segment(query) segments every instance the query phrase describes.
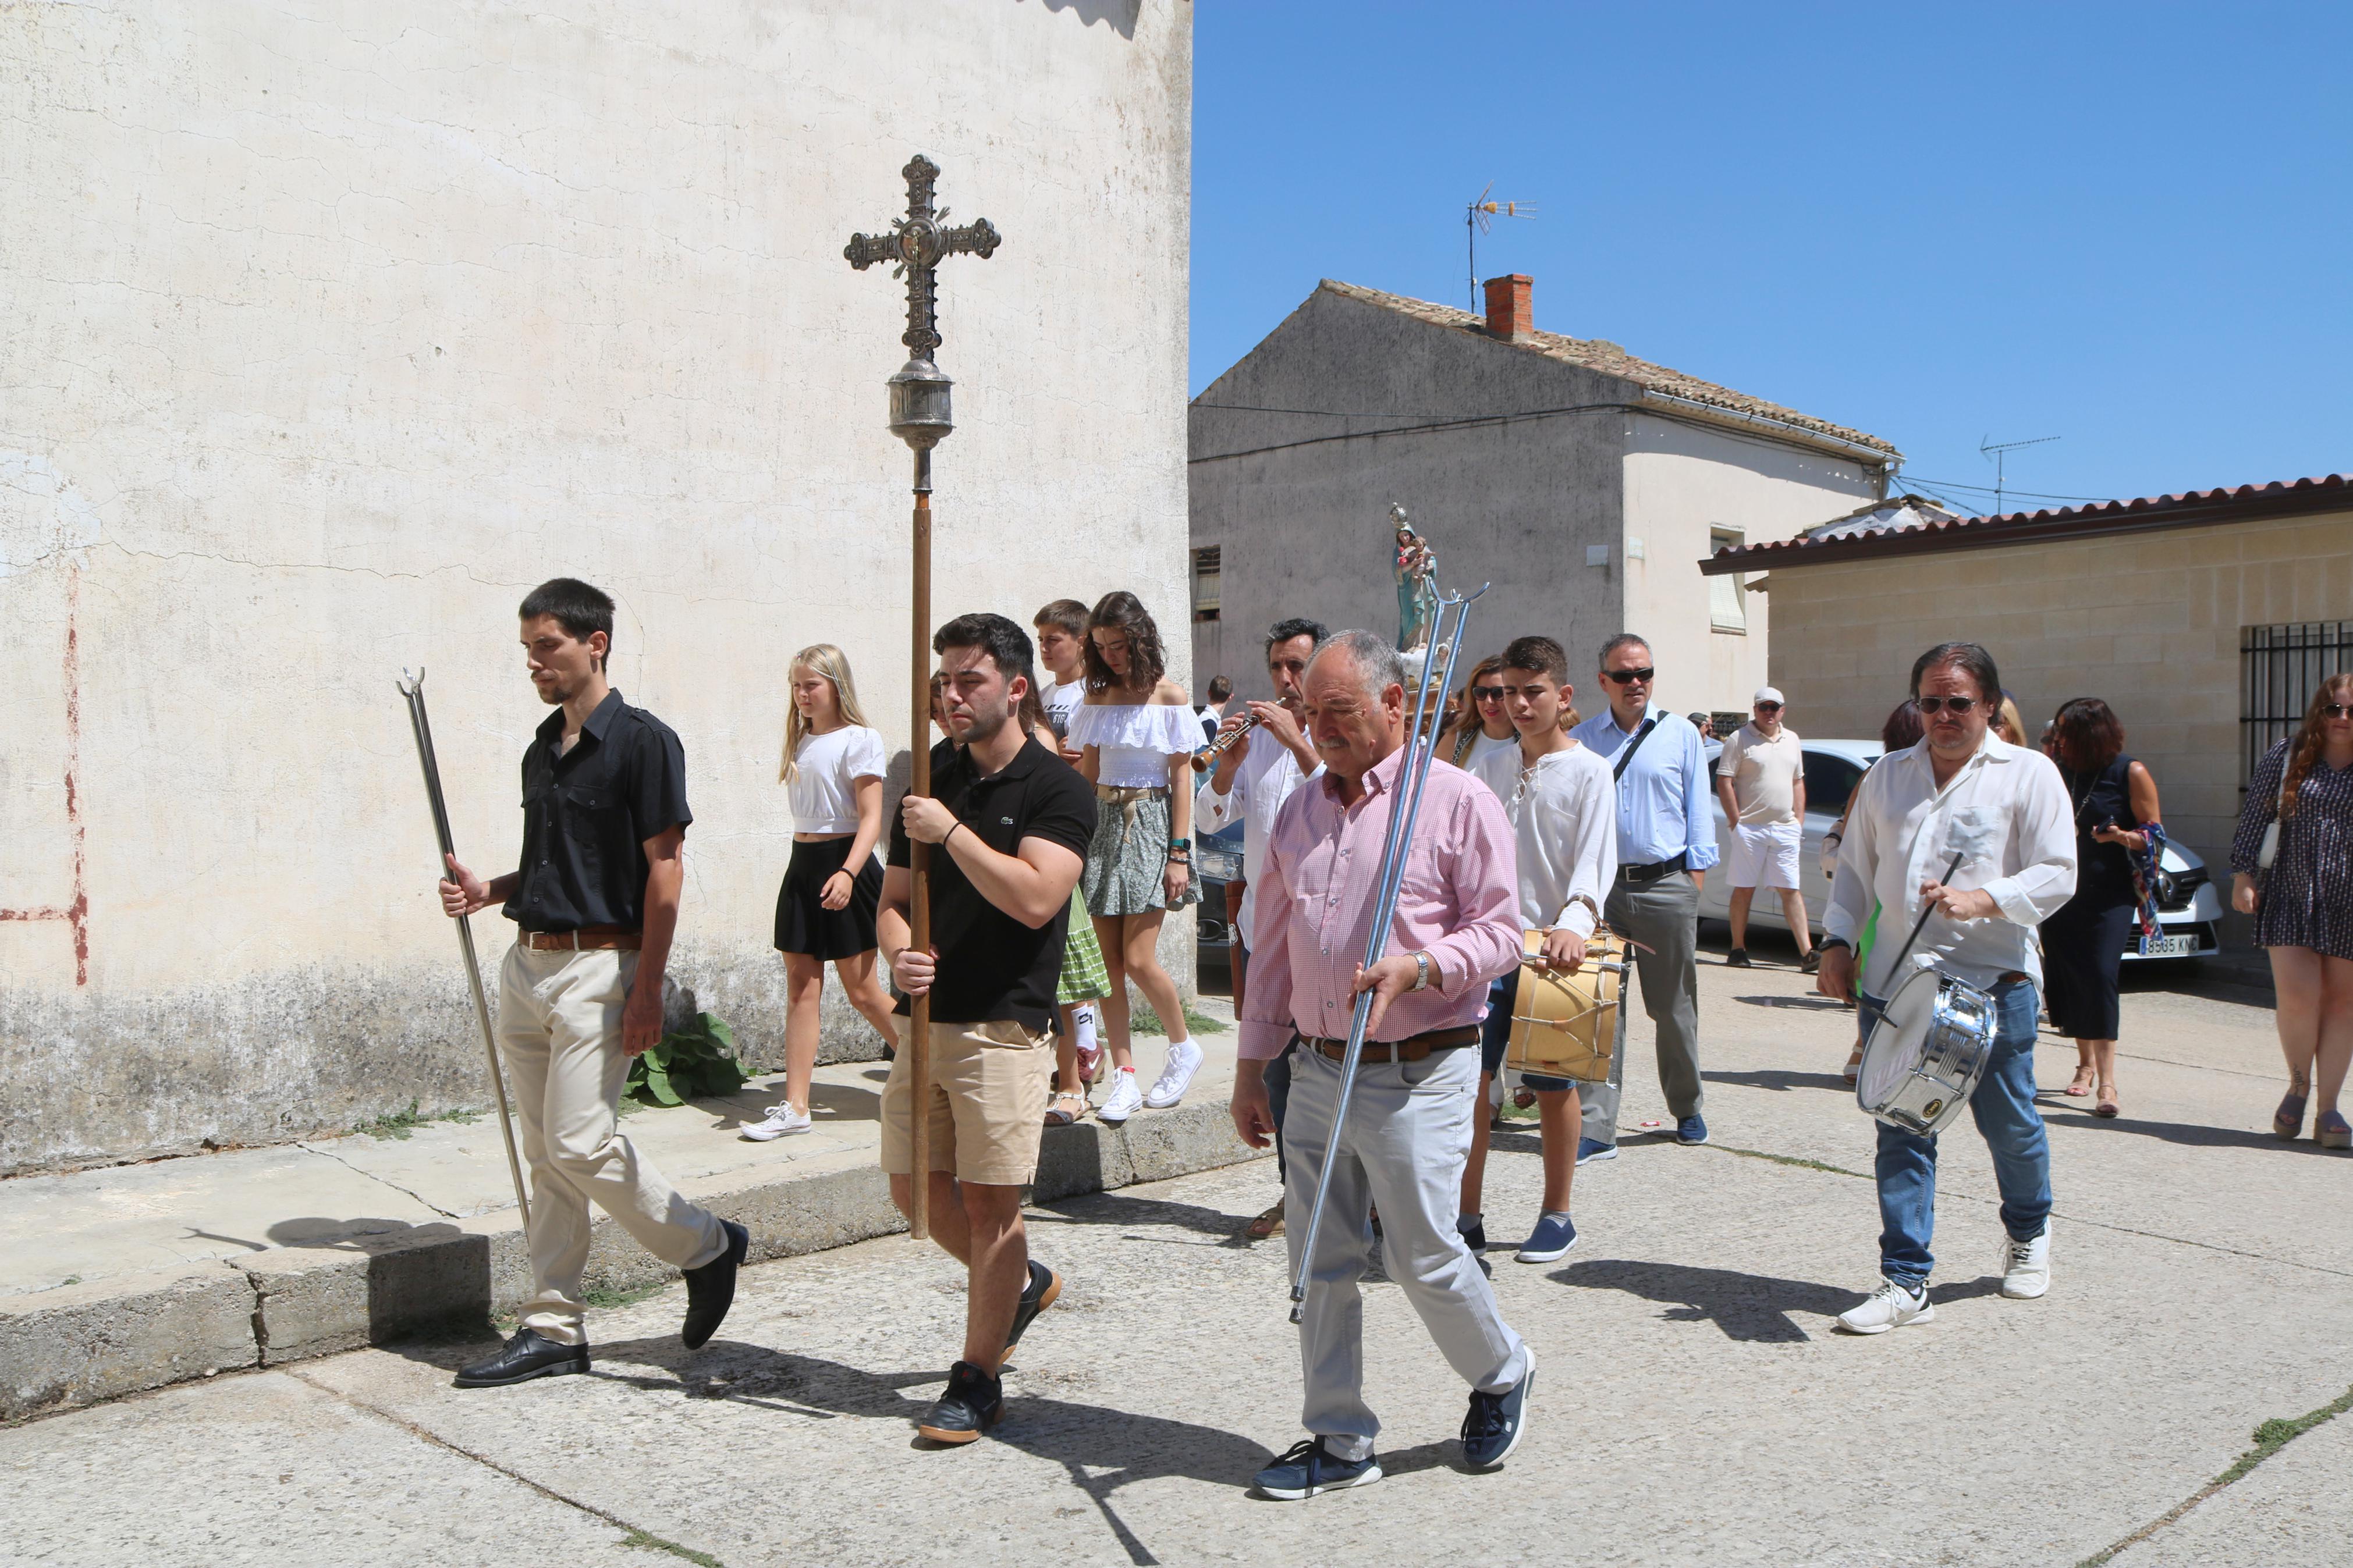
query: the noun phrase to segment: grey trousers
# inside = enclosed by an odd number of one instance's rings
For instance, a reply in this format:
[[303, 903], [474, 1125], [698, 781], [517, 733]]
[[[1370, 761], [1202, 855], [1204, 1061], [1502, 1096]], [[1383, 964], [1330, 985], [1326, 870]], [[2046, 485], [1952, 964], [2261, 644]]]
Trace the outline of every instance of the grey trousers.
[[[1603, 916], [1613, 929], [1654, 951], [1633, 950], [1639, 989], [1644, 1010], [1654, 1025], [1658, 1077], [1672, 1114], [1678, 1119], [1701, 1113], [1703, 1089], [1698, 1056], [1695, 956], [1698, 889], [1687, 874], [1674, 874], [1638, 888], [1618, 880], [1607, 897]], [[1582, 1085], [1582, 1137], [1614, 1145], [1627, 1058], [1622, 1025], [1607, 1084]]]
[[[1372, 1239], [1369, 1212], [1377, 1204], [1382, 1223], [1384, 1263], [1453, 1370], [1475, 1389], [1499, 1394], [1524, 1377], [1528, 1358], [1520, 1338], [1503, 1321], [1491, 1286], [1464, 1245], [1456, 1226], [1461, 1178], [1471, 1140], [1480, 1063], [1476, 1047], [1438, 1052], [1418, 1062], [1371, 1064], [1360, 1068], [1322, 1224], [1303, 1313], [1301, 1346], [1305, 1384], [1302, 1424], [1338, 1456], [1355, 1460], [1371, 1454], [1379, 1422], [1363, 1401], [1361, 1278]], [[1286, 1235], [1294, 1275], [1305, 1243], [1308, 1217], [1328, 1148], [1341, 1074], [1339, 1064], [1317, 1052], [1294, 1047], [1284, 1133], [1288, 1160]]]

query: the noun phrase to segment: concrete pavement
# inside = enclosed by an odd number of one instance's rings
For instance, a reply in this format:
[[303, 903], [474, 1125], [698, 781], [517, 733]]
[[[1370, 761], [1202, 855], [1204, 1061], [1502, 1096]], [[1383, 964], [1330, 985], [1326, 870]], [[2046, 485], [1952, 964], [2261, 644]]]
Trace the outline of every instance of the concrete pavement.
[[[2353, 1426], [2327, 1421], [2154, 1531], [2250, 1448], [2258, 1424], [2322, 1408], [2353, 1384], [2352, 1160], [2279, 1143], [2263, 1130], [2280, 1087], [2268, 1014], [2244, 1005], [2138, 990], [2126, 999], [2125, 1116], [2105, 1124], [2048, 1095], [2058, 1199], [2052, 1293], [2035, 1303], [1999, 1299], [1991, 1174], [1973, 1131], [1947, 1136], [1934, 1323], [1865, 1341], [1831, 1334], [1831, 1319], [1874, 1278], [1869, 1125], [1837, 1083], [1852, 1016], [1815, 1005], [1793, 972], [1705, 968], [1702, 984], [1713, 1147], [1683, 1150], [1636, 1128], [1663, 1115], [1638, 1028], [1622, 1156], [1578, 1176], [1579, 1248], [1552, 1266], [1494, 1262], [1505, 1311], [1544, 1356], [1530, 1437], [1502, 1474], [1462, 1474], [1453, 1441], [1465, 1398], [1393, 1287], [1370, 1293], [1366, 1359], [1388, 1479], [1300, 1506], [1257, 1501], [1241, 1490], [1253, 1468], [1294, 1438], [1299, 1377], [1280, 1248], [1238, 1245], [1233, 1232], [1272, 1192], [1272, 1169], [1257, 1162], [1034, 1208], [1032, 1244], [1071, 1283], [1025, 1342], [999, 1435], [965, 1450], [926, 1452], [911, 1434], [955, 1353], [963, 1303], [954, 1265], [897, 1237], [757, 1267], [719, 1341], [691, 1356], [678, 1347], [679, 1289], [593, 1317], [596, 1374], [501, 1391], [453, 1392], [448, 1370], [486, 1348], [487, 1336], [403, 1343], [206, 1382], [34, 1422], [0, 1435], [0, 1540], [29, 1562], [642, 1563], [662, 1544], [724, 1564], [964, 1563], [2080, 1563], [2111, 1552], [2119, 1565], [2337, 1560], [2353, 1491]], [[1532, 1220], [1538, 1173], [1531, 1138], [1500, 1134], [1487, 1205], [1489, 1235], [1506, 1245]], [[2042, 1081], [2063, 1085], [2073, 1047], [2046, 1041]]]

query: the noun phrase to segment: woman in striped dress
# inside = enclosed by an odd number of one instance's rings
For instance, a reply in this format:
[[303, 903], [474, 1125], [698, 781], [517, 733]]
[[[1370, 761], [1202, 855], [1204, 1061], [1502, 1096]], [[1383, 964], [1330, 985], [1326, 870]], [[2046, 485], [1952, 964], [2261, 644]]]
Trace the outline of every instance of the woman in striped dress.
[[[2353, 1131], [2337, 1105], [2353, 1057], [2353, 673], [2339, 673], [2324, 679], [2295, 735], [2271, 747], [2254, 771], [2232, 848], [2234, 908], [2255, 917], [2255, 942], [2270, 952], [2276, 994], [2276, 1021], [2291, 1082], [2275, 1115], [2274, 1131], [2288, 1140], [2299, 1137], [2307, 1098], [2316, 1085], [2319, 1101], [2314, 1137], [2324, 1148], [2353, 1148]], [[2265, 866], [2267, 829], [2278, 828]]]

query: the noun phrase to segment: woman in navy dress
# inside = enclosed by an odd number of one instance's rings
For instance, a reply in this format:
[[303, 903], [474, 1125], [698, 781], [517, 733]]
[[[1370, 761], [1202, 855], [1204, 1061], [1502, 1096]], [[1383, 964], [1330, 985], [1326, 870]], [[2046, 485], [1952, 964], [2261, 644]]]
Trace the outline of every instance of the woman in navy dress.
[[2076, 1040], [2080, 1061], [2067, 1094], [2079, 1096], [2096, 1089], [2094, 1114], [2106, 1119], [2118, 1114], [2114, 1054], [2119, 1029], [2119, 978], [2122, 955], [2132, 936], [2137, 898], [2130, 858], [2147, 849], [2149, 826], [2161, 822], [2158, 789], [2147, 767], [2124, 753], [2125, 731], [2112, 710], [2101, 699], [2079, 698], [2061, 706], [2052, 722], [2050, 748], [2073, 806], [2078, 860], [2077, 889], [2072, 900], [2041, 926], [2045, 959], [2046, 1003], [2054, 1029]]
[[[2274, 1131], [2285, 1140], [2299, 1137], [2308, 1095], [2316, 1088], [2319, 1100], [2314, 1137], [2324, 1148], [2353, 1148], [2353, 1131], [2337, 1105], [2353, 1055], [2353, 673], [2337, 673], [2322, 681], [2295, 734], [2270, 748], [2253, 772], [2232, 850], [2234, 908], [2255, 916], [2255, 943], [2268, 949], [2276, 992], [2276, 1021], [2291, 1083], [2274, 1116]], [[2274, 824], [2279, 830], [2266, 858], [2266, 839]]]

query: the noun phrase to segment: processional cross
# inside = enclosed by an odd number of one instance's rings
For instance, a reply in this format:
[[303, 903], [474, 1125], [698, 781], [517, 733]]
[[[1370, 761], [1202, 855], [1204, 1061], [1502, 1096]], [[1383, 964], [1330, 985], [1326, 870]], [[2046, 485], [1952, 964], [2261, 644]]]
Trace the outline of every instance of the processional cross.
[[[986, 218], [955, 228], [944, 226], [946, 212], [934, 204], [939, 165], [919, 153], [902, 169], [909, 205], [887, 234], [854, 233], [843, 254], [857, 271], [882, 262], [894, 263], [906, 284], [908, 325], [901, 340], [911, 352], [909, 362], [890, 379], [890, 428], [913, 453], [911, 675], [911, 794], [929, 795], [931, 788], [929, 751], [931, 638], [932, 449], [952, 431], [951, 383], [931, 358], [942, 342], [936, 327], [936, 266], [953, 253], [991, 257], [1002, 237]], [[911, 1101], [917, 1109], [912, 1119], [911, 1234], [918, 1239], [928, 1238], [929, 1103], [929, 997], [928, 993], [911, 1001], [907, 1062]], [[927, 845], [911, 841], [911, 944], [927, 952], [931, 942]]]

